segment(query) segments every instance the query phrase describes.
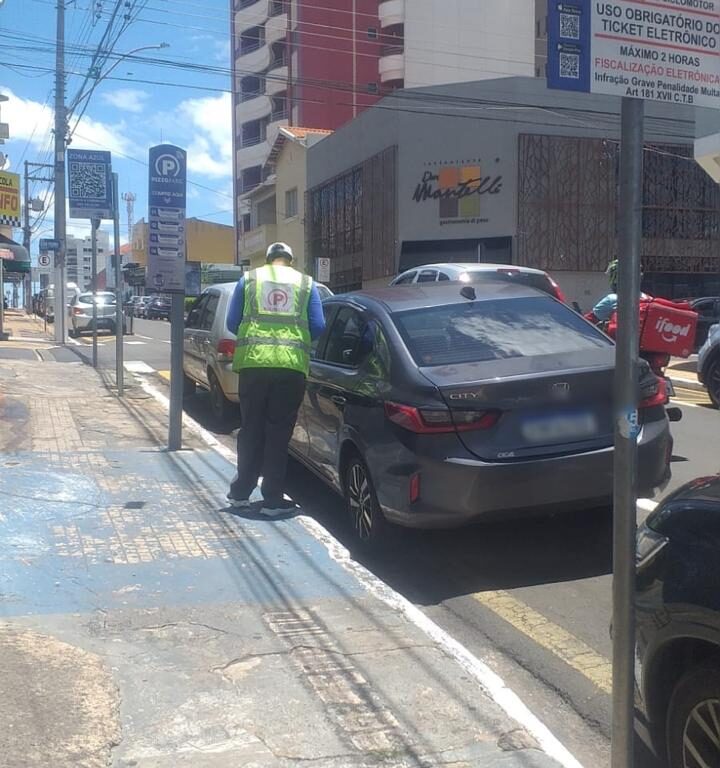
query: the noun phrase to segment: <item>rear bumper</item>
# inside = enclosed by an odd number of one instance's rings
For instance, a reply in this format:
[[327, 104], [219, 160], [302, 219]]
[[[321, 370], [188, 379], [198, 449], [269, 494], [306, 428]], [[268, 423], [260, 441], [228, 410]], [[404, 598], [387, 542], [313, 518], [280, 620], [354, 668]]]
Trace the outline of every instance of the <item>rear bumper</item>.
[[[72, 315], [71, 321], [74, 328], [79, 331], [88, 331], [93, 329], [93, 320], [92, 316], [78, 315]], [[109, 329], [115, 327], [115, 315], [110, 316], [97, 316], [97, 329]]]
[[222, 363], [214, 366], [213, 370], [227, 399], [236, 403], [239, 401], [238, 394], [238, 383], [239, 377], [237, 373], [232, 370], [232, 363]]
[[[613, 491], [613, 448], [608, 448], [581, 454], [520, 462], [492, 463], [466, 458], [450, 458], [439, 461], [415, 457], [415, 465], [405, 463], [401, 466], [370, 467], [374, 477], [379, 500], [388, 519], [403, 526], [421, 528], [436, 528], [460, 526], [474, 521], [581, 510], [611, 504]], [[667, 418], [644, 425], [639, 442], [638, 496], [650, 496], [669, 480], [672, 439]], [[420, 474], [420, 499], [412, 504], [408, 501], [410, 478], [416, 473]]]

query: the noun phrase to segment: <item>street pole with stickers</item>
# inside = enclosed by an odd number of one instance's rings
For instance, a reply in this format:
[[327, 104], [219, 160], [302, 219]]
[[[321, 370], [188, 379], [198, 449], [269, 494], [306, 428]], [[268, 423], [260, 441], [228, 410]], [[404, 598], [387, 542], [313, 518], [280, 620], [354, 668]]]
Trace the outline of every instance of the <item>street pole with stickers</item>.
[[[612, 0], [602, 3], [583, 0], [548, 3], [548, 46], [547, 87], [584, 93], [597, 93], [621, 97], [620, 165], [618, 207], [618, 327], [616, 351], [614, 402], [615, 447], [614, 462], [613, 600], [613, 667], [611, 768], [631, 768], [634, 763], [635, 562], [636, 543], [638, 444], [641, 429], [638, 418], [639, 386], [639, 302], [640, 298], [643, 195], [643, 152], [644, 102], [650, 100], [689, 107], [720, 107], [720, 100], [697, 83], [720, 81], [720, 60], [715, 49], [717, 39], [716, 16], [692, 4], [679, 4], [674, 0], [655, 0], [650, 10], [644, 9], [634, 0]], [[638, 70], [638, 59], [662, 62], [638, 79], [627, 75]], [[693, 44], [686, 42], [677, 30], [695, 29]], [[671, 63], [682, 56], [682, 67]]]
[[187, 157], [184, 150], [173, 145], [165, 144], [149, 148], [148, 222], [149, 230], [147, 284], [152, 290], [171, 294], [171, 355], [168, 451], [180, 451], [182, 444], [184, 299], [186, 283], [186, 239], [185, 230]]

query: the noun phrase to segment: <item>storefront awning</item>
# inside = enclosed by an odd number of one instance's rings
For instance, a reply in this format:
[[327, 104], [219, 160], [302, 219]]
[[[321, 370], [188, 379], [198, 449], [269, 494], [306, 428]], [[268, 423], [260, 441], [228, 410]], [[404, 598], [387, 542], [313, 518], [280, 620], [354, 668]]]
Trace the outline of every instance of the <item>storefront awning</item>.
[[17, 243], [4, 235], [0, 234], [0, 249], [10, 253], [12, 258], [3, 258], [3, 268], [5, 273], [30, 273], [31, 267], [30, 255], [25, 247]]

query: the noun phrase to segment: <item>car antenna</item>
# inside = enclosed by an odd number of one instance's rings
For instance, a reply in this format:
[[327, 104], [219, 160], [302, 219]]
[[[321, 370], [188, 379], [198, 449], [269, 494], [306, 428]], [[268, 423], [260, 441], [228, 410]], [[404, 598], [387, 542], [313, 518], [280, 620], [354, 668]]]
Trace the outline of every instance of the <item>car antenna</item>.
[[466, 285], [461, 288], [460, 295], [469, 300], [476, 300], [476, 292], [473, 286]]

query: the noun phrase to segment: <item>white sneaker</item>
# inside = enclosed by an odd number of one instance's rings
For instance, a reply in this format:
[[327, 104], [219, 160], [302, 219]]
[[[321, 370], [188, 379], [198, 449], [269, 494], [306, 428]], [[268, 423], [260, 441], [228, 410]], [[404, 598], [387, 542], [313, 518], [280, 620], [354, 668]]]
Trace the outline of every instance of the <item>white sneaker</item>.
[[235, 499], [230, 492], [225, 496], [231, 506], [237, 509], [245, 509], [251, 507], [251, 501], [248, 499]]
[[279, 503], [268, 506], [263, 505], [259, 511], [259, 513], [267, 517], [276, 517], [299, 512], [300, 509], [298, 505], [291, 501], [284, 500]]

